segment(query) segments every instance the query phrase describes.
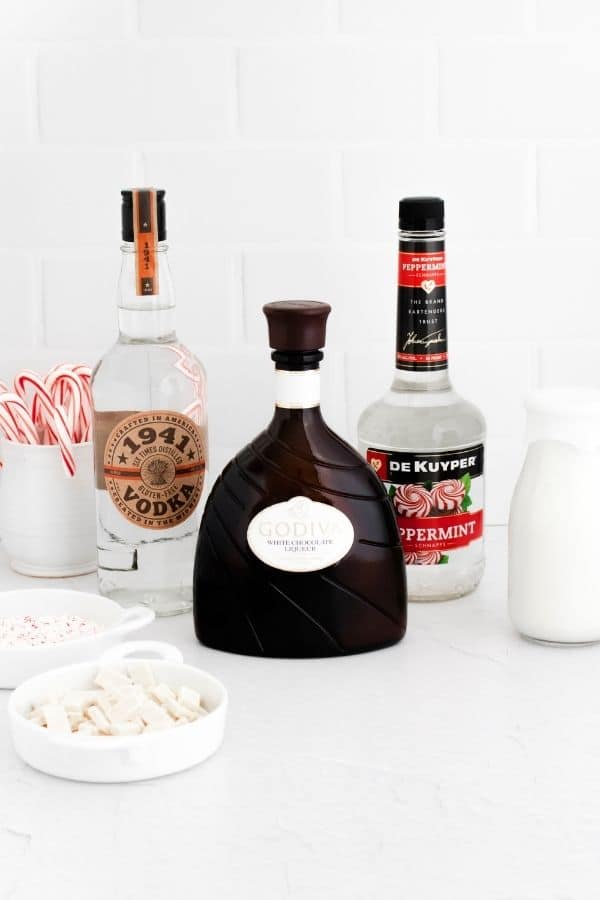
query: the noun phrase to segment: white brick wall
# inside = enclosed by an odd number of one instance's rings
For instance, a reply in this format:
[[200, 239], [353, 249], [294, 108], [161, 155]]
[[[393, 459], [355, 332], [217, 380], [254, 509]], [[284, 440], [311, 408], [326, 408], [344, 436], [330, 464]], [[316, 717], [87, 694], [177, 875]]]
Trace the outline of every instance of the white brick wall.
[[[340, 42], [331, 40], [314, 42], [280, 41], [274, 46], [259, 46], [241, 48], [239, 69], [241, 133], [244, 138], [303, 141], [309, 140], [344, 141], [407, 139], [424, 134], [428, 110], [435, 102], [426, 77], [427, 47], [421, 43], [397, 42], [366, 42], [361, 39], [350, 39]], [[411, 85], [409, 89], [399, 98], [399, 84]]]
[[[449, 233], [449, 294], [453, 373], [457, 386], [485, 409], [489, 424], [490, 521], [503, 522], [522, 452], [522, 394], [534, 383], [599, 383], [600, 311], [594, 266], [600, 247], [600, 13], [595, 0], [506, 0], [487, 4], [477, 0], [218, 0], [10, 0], [2, 5], [0, 33], [0, 285], [5, 309], [0, 330], [0, 378], [24, 364], [43, 368], [65, 357], [95, 359], [115, 334], [114, 294], [119, 262], [119, 190], [131, 184], [152, 183], [166, 188], [180, 333], [205, 361], [210, 375], [213, 465], [217, 467], [270, 416], [271, 377], [261, 305], [274, 297], [324, 297], [334, 304], [325, 374], [324, 407], [332, 424], [353, 440], [357, 416], [366, 403], [384, 390], [391, 376], [395, 306], [395, 233], [398, 198], [408, 193], [440, 193], [446, 198]], [[231, 385], [244, 385], [243, 401], [231, 416]]]
[[92, 45], [88, 42], [59, 43], [46, 46], [39, 51], [39, 100], [41, 141], [49, 143], [124, 145], [144, 141], [224, 139], [232, 135], [234, 98], [234, 49], [221, 45], [203, 44], [199, 46], [191, 42], [138, 41], [103, 42]]

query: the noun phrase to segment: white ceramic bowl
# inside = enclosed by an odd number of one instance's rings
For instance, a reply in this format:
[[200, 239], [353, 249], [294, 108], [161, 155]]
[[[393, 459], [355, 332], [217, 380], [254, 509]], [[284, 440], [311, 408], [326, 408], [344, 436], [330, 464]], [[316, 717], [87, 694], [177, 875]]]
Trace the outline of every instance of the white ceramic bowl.
[[105, 651], [128, 635], [153, 621], [155, 612], [145, 607], [137, 606], [126, 610], [110, 599], [96, 594], [60, 589], [33, 589], [0, 592], [0, 618], [22, 616], [77, 615], [101, 624], [104, 630], [100, 633], [57, 644], [34, 647], [0, 648], [0, 688], [14, 688], [26, 679], [45, 671], [68, 664], [97, 658]]
[[[14, 691], [8, 703], [9, 724], [16, 752], [29, 765], [43, 772], [71, 780], [108, 783], [134, 781], [159, 777], [189, 768], [205, 760], [217, 750], [223, 739], [227, 705], [227, 693], [225, 687], [211, 675], [193, 666], [182, 664], [182, 653], [175, 646], [153, 641], [132, 641], [113, 648], [94, 662], [63, 667], [28, 680]], [[150, 662], [158, 680], [174, 688], [185, 684], [199, 691], [209, 714], [190, 723], [171, 729], [127, 737], [66, 735], [49, 732], [25, 718], [32, 706], [44, 700], [48, 692], [54, 690], [60, 693], [72, 689], [90, 689], [100, 666], [107, 663], [123, 670], [127, 667], [126, 656], [141, 651]], [[151, 653], [160, 655], [159, 659], [149, 657]]]

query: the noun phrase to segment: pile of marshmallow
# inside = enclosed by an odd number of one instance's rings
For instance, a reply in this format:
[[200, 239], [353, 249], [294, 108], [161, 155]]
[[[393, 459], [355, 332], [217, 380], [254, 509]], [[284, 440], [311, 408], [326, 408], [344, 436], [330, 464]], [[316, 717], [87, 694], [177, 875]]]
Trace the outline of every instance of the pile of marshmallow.
[[191, 687], [183, 686], [174, 689], [163, 683], [157, 683], [150, 662], [131, 661], [126, 672], [112, 667], [101, 668], [95, 678], [91, 689], [70, 690], [61, 695], [49, 695], [44, 702], [32, 707], [27, 717], [33, 723], [54, 733], [94, 736], [130, 736], [184, 725], [208, 714], [199, 693]]

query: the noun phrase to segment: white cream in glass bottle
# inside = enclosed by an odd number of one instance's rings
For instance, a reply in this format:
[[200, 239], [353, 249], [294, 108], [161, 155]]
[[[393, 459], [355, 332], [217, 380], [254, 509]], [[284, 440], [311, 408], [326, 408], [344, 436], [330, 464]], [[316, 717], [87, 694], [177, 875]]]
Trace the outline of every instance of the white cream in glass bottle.
[[592, 492], [586, 488], [600, 465], [600, 391], [564, 388], [539, 390], [532, 393], [527, 401], [529, 447], [512, 499], [509, 523], [509, 615], [516, 629], [527, 638], [555, 644], [574, 644], [600, 641], [600, 569], [598, 565], [600, 530]]

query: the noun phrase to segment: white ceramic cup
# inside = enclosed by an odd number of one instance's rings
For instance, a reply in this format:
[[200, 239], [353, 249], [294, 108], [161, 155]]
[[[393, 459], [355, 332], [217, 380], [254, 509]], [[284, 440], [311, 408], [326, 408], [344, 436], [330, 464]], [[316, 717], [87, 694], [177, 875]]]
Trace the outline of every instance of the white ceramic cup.
[[30, 445], [2, 440], [0, 444], [0, 456], [3, 466], [0, 476], [0, 535], [12, 568], [21, 574], [44, 577], [62, 577], [89, 573], [96, 569], [95, 498], [94, 477], [93, 443], [74, 444], [73, 450], [76, 463], [76, 473], [71, 479], [65, 473], [58, 445]]

